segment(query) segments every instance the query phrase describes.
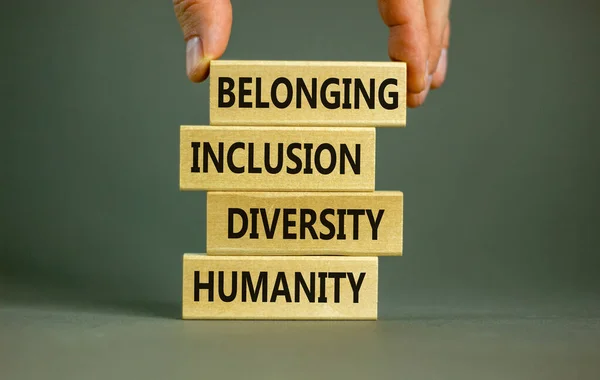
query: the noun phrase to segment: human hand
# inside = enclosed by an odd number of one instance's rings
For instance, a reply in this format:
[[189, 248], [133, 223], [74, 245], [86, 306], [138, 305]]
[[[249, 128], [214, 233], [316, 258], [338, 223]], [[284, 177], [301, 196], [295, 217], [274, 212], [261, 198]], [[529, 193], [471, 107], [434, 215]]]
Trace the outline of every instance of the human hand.
[[407, 63], [407, 106], [413, 108], [423, 105], [430, 89], [436, 89], [442, 86], [445, 80], [448, 61], [447, 50], [449, 45], [450, 31], [449, 13], [451, 0], [378, 0], [378, 6], [381, 17], [390, 30], [388, 44], [388, 53], [391, 61], [402, 61]]
[[225, 51], [230, 38], [232, 22], [232, 8], [230, 0], [173, 0], [175, 14], [180, 25], [186, 42], [186, 70], [188, 78], [193, 82], [201, 82], [205, 80], [209, 73], [210, 61], [221, 57]]
[[[388, 53], [391, 60], [407, 62], [407, 106], [413, 108], [422, 105], [430, 89], [437, 89], [444, 83], [447, 67], [447, 50], [450, 32], [449, 11], [451, 0], [378, 0], [378, 6], [381, 17], [390, 30], [388, 46]], [[231, 34], [232, 10], [230, 0], [173, 0], [175, 14], [183, 32], [186, 43], [186, 70], [188, 78], [193, 82], [203, 82], [209, 74], [210, 61], [221, 57], [225, 51]]]

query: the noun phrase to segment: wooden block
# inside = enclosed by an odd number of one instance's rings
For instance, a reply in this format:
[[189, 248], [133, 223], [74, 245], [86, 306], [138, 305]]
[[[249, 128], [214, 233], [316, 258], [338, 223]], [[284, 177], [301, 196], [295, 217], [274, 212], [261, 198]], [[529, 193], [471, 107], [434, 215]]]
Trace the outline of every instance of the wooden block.
[[401, 127], [406, 126], [406, 62], [338, 62], [316, 61], [245, 61], [213, 60], [210, 66], [210, 125], [217, 125], [346, 126]]
[[180, 131], [180, 189], [184, 190], [291, 191], [375, 191], [375, 128], [270, 127], [247, 127], [181, 126]]
[[183, 319], [286, 319], [295, 320], [318, 319], [334, 319], [373, 320], [377, 319], [378, 294], [378, 257], [263, 257], [233, 256], [213, 257], [197, 254], [185, 254], [183, 258], [183, 288], [182, 315]]
[[266, 192], [207, 192], [207, 255], [320, 255], [353, 256], [402, 256], [403, 232], [403, 192], [383, 192], [366, 193]]

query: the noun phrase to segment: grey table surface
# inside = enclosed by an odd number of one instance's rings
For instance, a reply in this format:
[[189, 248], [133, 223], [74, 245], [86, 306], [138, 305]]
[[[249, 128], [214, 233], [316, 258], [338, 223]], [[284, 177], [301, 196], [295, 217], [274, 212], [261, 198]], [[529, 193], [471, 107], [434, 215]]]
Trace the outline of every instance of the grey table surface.
[[0, 376], [3, 380], [32, 379], [164, 379], [186, 378], [301, 379], [313, 378], [324, 379], [600, 379], [600, 300], [595, 296], [503, 297], [471, 297], [463, 296], [436, 298], [429, 295], [404, 294], [401, 306], [380, 305], [380, 320], [367, 322], [347, 321], [184, 321], [179, 319], [179, 303], [104, 302], [101, 298], [78, 299], [69, 293], [50, 292], [41, 287], [27, 288], [4, 283], [0, 296]]

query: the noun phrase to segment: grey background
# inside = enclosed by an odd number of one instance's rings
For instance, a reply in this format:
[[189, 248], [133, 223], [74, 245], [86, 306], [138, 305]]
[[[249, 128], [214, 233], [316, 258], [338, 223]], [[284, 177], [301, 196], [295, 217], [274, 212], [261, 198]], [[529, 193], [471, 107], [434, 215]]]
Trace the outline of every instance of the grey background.
[[[2, 58], [0, 279], [0, 377], [11, 379], [48, 378], [167, 378], [199, 376], [270, 378], [461, 378], [600, 378], [599, 292], [600, 143], [596, 64], [600, 47], [600, 7], [592, 1], [453, 1], [448, 78], [443, 90], [431, 92], [424, 107], [408, 111], [407, 129], [378, 129], [376, 189], [405, 192], [405, 256], [380, 259], [380, 322], [180, 322], [181, 255], [205, 250], [205, 193], [178, 191], [179, 125], [208, 123], [208, 84], [191, 84], [185, 76], [185, 47], [170, 1], [104, 1], [9, 2], [2, 9]], [[387, 60], [387, 32], [374, 1], [323, 0], [315, 1], [233, 0], [234, 18], [231, 40], [224, 59]]]

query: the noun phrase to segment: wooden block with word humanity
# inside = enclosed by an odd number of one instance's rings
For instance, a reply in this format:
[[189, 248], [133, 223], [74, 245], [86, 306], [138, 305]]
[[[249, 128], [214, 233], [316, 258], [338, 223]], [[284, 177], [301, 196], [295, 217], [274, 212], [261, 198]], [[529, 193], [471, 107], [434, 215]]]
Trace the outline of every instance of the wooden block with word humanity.
[[230, 256], [216, 257], [197, 254], [185, 254], [183, 260], [183, 288], [182, 315], [183, 319], [286, 319], [295, 320], [320, 319], [377, 320], [378, 302], [378, 257], [268, 257]]
[[270, 125], [293, 126], [308, 125], [402, 127], [406, 126], [406, 62], [339, 62], [317, 61], [238, 61], [216, 60], [211, 62], [210, 85], [210, 125]]
[[378, 191], [368, 193], [312, 192], [207, 192], [207, 255], [291, 255], [378, 256], [401, 256], [403, 240], [403, 192]]
[[184, 190], [293, 191], [375, 191], [375, 128], [272, 127], [250, 127], [180, 126], [180, 189]]

